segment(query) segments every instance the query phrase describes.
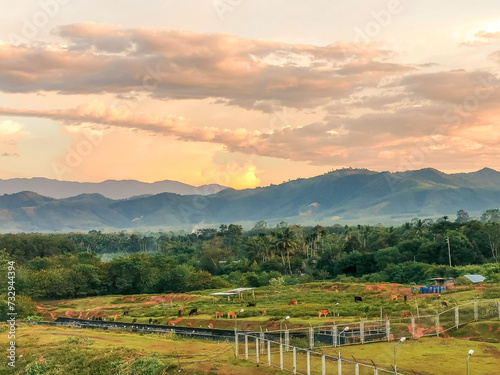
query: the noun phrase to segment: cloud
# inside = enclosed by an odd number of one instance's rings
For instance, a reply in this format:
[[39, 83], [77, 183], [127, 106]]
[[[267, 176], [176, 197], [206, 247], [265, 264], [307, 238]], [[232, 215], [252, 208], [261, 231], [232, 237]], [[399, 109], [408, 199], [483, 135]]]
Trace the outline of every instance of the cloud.
[[28, 134], [27, 132], [23, 130], [23, 125], [17, 122], [10, 120], [0, 121], [0, 156], [5, 157], [19, 157], [18, 148], [18, 142]]
[[498, 39], [500, 39], [500, 31], [496, 32], [491, 32], [483, 30], [479, 31], [474, 34], [474, 39], [460, 44], [461, 46], [474, 47], [482, 46], [490, 44], [493, 40]]
[[299, 108], [311, 108], [348, 95], [364, 87], [375, 87], [384, 76], [411, 72], [415, 67], [385, 61], [392, 53], [370, 45], [362, 50], [351, 44], [340, 42], [325, 46], [294, 44], [243, 38], [228, 34], [212, 34], [181, 30], [168, 30], [156, 28], [130, 29], [105, 24], [88, 23], [62, 26], [54, 33], [63, 40], [60, 45], [0, 45], [0, 86], [3, 92], [22, 93], [50, 91], [65, 94], [95, 94], [106, 93], [125, 94], [135, 91], [147, 91], [153, 98], [166, 99], [189, 99], [222, 98], [227, 104], [268, 112], [273, 104]]

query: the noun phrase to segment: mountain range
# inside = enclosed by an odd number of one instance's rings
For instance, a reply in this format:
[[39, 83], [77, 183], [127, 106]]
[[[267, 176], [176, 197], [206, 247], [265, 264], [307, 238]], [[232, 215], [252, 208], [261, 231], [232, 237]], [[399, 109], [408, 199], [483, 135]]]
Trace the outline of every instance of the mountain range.
[[225, 189], [209, 195], [183, 195], [172, 193], [129, 197], [125, 199], [111, 199], [95, 192], [59, 199], [27, 191], [0, 196], [0, 231], [70, 231], [131, 229], [135, 230], [156, 229], [166, 230], [216, 225], [223, 223], [252, 223], [262, 219], [272, 224], [281, 221], [311, 225], [355, 224], [399, 224], [416, 217], [424, 218], [446, 216], [453, 218], [458, 210], [463, 209], [471, 215], [479, 215], [487, 209], [500, 207], [500, 172], [487, 168], [469, 173], [448, 174], [429, 168], [412, 171], [390, 173], [348, 168], [334, 171], [311, 178], [294, 180], [277, 185], [243, 190]]
[[97, 183], [66, 181], [62, 181], [44, 178], [33, 178], [29, 179], [21, 178], [13, 178], [15, 179], [0, 180], [0, 195], [5, 194], [12, 194], [23, 191], [30, 191], [45, 196], [55, 198], [67, 198], [83, 194], [91, 194], [96, 193], [112, 199], [123, 199], [135, 196], [152, 195], [166, 192], [184, 195], [207, 195], [216, 193], [226, 188], [226, 187], [216, 184], [204, 185], [197, 187], [175, 181], [168, 180], [151, 183], [147, 183], [134, 180], [107, 180], [103, 182]]

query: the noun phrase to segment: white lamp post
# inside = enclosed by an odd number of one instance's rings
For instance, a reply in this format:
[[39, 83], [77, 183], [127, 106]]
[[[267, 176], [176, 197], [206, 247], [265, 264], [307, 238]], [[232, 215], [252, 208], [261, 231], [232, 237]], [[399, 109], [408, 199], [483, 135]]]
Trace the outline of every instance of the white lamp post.
[[469, 374], [469, 358], [474, 354], [474, 350], [470, 349], [472, 350], [469, 350], [466, 363], [467, 363], [467, 375]]
[[336, 303], [335, 304], [333, 308], [333, 316], [335, 320], [336, 314], [336, 308], [339, 304], [338, 302]]
[[244, 312], [244, 309], [241, 309], [240, 311], [235, 314], [235, 333], [237, 330], [237, 320], [238, 314]]
[[289, 317], [291, 316], [286, 316], [285, 318], [280, 321], [280, 345], [282, 342], [282, 326], [285, 321], [291, 318]]
[[404, 342], [406, 339], [406, 337], [401, 337], [401, 338], [394, 346], [394, 366], [395, 372], [393, 372], [397, 375], [397, 355], [396, 348], [398, 344]]
[[339, 359], [340, 361], [341, 351], [341, 342], [340, 338], [342, 334], [343, 333], [344, 333], [344, 337], [345, 337], [345, 333], [350, 329], [347, 325], [339, 334], [339, 341], [338, 345], [339, 349]]

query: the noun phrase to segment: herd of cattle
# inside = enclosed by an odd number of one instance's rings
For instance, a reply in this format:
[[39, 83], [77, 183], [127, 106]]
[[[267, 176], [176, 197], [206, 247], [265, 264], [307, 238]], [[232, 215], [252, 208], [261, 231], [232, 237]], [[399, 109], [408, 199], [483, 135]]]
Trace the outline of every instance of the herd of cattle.
[[[194, 315], [199, 315], [202, 311], [198, 308], [192, 308], [187, 314], [186, 308], [180, 308], [178, 311], [178, 319], [169, 321], [167, 325], [175, 325], [182, 320], [182, 316], [186, 314], [190, 317]], [[318, 318], [325, 317], [331, 314], [331, 310], [323, 309], [318, 311]], [[233, 311], [229, 311], [227, 314], [227, 319], [236, 319], [238, 314]], [[215, 311], [215, 319], [219, 319], [223, 318], [225, 314], [219, 311]], [[162, 319], [157, 319], [149, 318], [149, 324], [159, 324]], [[363, 298], [359, 296], [354, 296], [354, 302], [362, 302]], [[298, 304], [298, 300], [292, 300], [287, 304], [291, 306]], [[400, 318], [408, 318], [408, 312], [401, 312]], [[248, 302], [247, 307], [256, 307], [257, 303], [255, 302]], [[391, 295], [390, 300], [396, 301], [400, 298], [396, 295]], [[441, 305], [444, 307], [448, 307], [447, 302], [441, 300]], [[125, 309], [122, 316], [128, 316], [130, 311]], [[266, 310], [261, 310], [260, 313], [262, 316], [266, 316]], [[405, 304], [407, 301], [407, 297], [405, 294], [403, 297]], [[193, 324], [188, 322], [186, 326], [191, 327]], [[114, 320], [118, 320], [118, 315], [114, 315]], [[132, 323], [137, 323], [137, 319], [133, 319]], [[102, 318], [92, 318], [95, 320], [102, 320]], [[208, 327], [213, 328], [212, 322]], [[441, 296], [440, 294], [437, 297], [438, 300]]]

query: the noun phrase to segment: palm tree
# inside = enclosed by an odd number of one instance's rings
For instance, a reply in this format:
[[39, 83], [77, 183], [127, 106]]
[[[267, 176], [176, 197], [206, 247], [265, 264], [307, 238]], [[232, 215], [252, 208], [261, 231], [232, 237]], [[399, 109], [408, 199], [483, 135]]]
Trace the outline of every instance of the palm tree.
[[286, 253], [289, 269], [290, 274], [292, 274], [290, 262], [290, 253], [294, 252], [298, 245], [297, 236], [295, 232], [288, 227], [287, 227], [277, 233], [277, 239], [276, 246], [282, 255], [283, 260], [283, 254]]

